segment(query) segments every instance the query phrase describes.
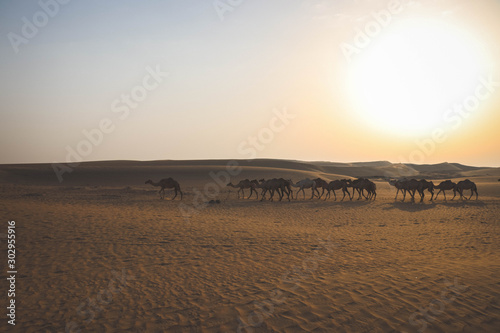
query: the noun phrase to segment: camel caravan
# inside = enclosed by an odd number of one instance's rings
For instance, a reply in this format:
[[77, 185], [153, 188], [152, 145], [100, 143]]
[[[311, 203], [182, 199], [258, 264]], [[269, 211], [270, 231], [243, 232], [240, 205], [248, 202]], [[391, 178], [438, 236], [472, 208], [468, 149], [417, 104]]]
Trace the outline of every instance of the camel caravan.
[[[409, 193], [411, 197], [411, 201], [415, 202], [415, 194], [418, 193], [420, 197], [420, 202], [423, 202], [426, 189], [431, 195], [430, 201], [437, 198], [441, 192], [442, 193], [446, 201], [446, 191], [453, 191], [453, 196], [452, 200], [456, 197], [457, 191], [462, 199], [470, 200], [474, 193], [476, 196], [476, 201], [478, 198], [477, 185], [468, 179], [455, 183], [450, 180], [443, 181], [438, 185], [434, 185], [433, 181], [427, 181], [424, 179], [419, 180], [413, 179], [403, 179], [401, 180], [389, 180], [389, 184], [393, 186], [397, 189], [395, 199], [396, 201], [400, 190], [403, 194], [403, 199], [401, 200], [405, 202], [406, 194]], [[464, 190], [470, 190], [471, 194], [468, 198], [463, 194]], [[435, 188], [439, 190], [434, 199], [434, 192]]]
[[[238, 188], [238, 198], [250, 199], [254, 193], [257, 200], [259, 198], [257, 189], [261, 189], [261, 201], [266, 200], [266, 195], [269, 194], [267, 200], [273, 201], [276, 193], [280, 202], [286, 197], [288, 201], [299, 198], [299, 195], [302, 191], [302, 200], [306, 199], [305, 189], [311, 189], [311, 195], [309, 199], [315, 198], [320, 199], [324, 196], [324, 200], [330, 199], [332, 191], [336, 201], [338, 199], [335, 191], [342, 190], [343, 196], [341, 200], [345, 199], [346, 195], [352, 200], [357, 190], [359, 200], [363, 197], [368, 200], [375, 200], [376, 196], [376, 184], [366, 178], [360, 178], [355, 180], [345, 179], [328, 182], [320, 178], [312, 179], [307, 178], [294, 183], [291, 179], [277, 178], [270, 179], [250, 180], [248, 179], [242, 180], [236, 184], [228, 183], [228, 187]], [[250, 190], [250, 194], [245, 198], [244, 190]], [[293, 188], [297, 188], [294, 199]], [[348, 188], [353, 188], [352, 195]]]
[[[358, 193], [357, 200], [375, 200], [377, 195], [376, 190], [376, 184], [367, 178], [333, 180], [329, 182], [320, 178], [312, 179], [306, 178], [295, 183], [290, 179], [278, 178], [268, 179], [253, 180], [245, 179], [240, 181], [236, 184], [228, 183], [227, 187], [238, 188], [237, 195], [239, 199], [251, 199], [255, 194], [255, 199], [259, 200], [259, 194], [258, 190], [260, 189], [260, 201], [267, 200], [274, 201], [276, 194], [279, 202], [285, 198], [289, 201], [292, 199], [298, 200], [300, 192], [302, 192], [302, 200], [306, 199], [305, 189], [311, 189], [310, 201], [315, 198], [326, 200], [330, 198], [332, 193], [335, 201], [337, 200], [337, 196], [336, 191], [342, 190], [342, 202], [346, 196], [352, 201]], [[453, 196], [452, 200], [459, 194], [461, 199], [470, 200], [474, 193], [477, 201], [478, 195], [476, 184], [468, 179], [455, 183], [450, 180], [443, 181], [438, 185], [434, 185], [433, 181], [410, 179], [402, 179], [392, 180], [392, 179], [387, 182], [397, 189], [395, 199], [396, 201], [400, 191], [403, 197], [402, 201], [404, 202], [409, 192], [411, 202], [415, 202], [415, 196], [417, 192], [420, 197], [420, 202], [423, 202], [427, 190], [431, 195], [430, 201], [436, 200], [441, 192], [446, 201], [446, 191], [453, 191]], [[165, 178], [156, 183], [149, 179], [145, 183], [156, 187], [160, 187], [159, 194], [162, 200], [165, 196], [165, 189], [174, 189], [174, 195], [171, 200], [175, 199], [179, 192], [181, 201], [183, 196], [179, 183], [171, 178]], [[471, 192], [468, 198], [463, 194], [465, 190], [470, 190]], [[250, 190], [249, 196], [245, 197], [245, 190]], [[297, 189], [294, 199], [293, 187]], [[436, 195], [433, 191], [439, 190]], [[352, 187], [352, 193], [348, 190]]]

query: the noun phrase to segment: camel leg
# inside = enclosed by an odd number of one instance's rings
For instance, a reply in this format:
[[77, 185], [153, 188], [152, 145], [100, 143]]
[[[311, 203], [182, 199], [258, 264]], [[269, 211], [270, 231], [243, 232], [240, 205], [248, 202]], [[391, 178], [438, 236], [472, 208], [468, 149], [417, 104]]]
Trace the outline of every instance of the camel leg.
[[273, 189], [270, 189], [268, 190], [269, 194], [270, 198], [269, 196], [269, 201], [273, 201], [274, 191]]
[[[443, 190], [440, 189], [436, 195], [436, 198], [435, 198], [437, 201], [438, 196]], [[443, 196], [445, 196], [444, 193], [443, 191]], [[446, 201], [446, 198], [445, 199]]]
[[471, 189], [471, 194], [468, 199], [469, 200], [470, 200], [473, 194], [473, 189]]
[[318, 198], [320, 197], [319, 190], [318, 192], [317, 188], [313, 187], [311, 188], [312, 190], [312, 194], [311, 199], [313, 199], [315, 195], [315, 191], [317, 194]]
[[[450, 200], [453, 200], [456, 196], [456, 192], [458, 191], [454, 190], [452, 191], [454, 191], [454, 195], [452, 199]], [[460, 191], [459, 194], [461, 195]]]
[[354, 195], [354, 190], [353, 188], [353, 193], [351, 197], [351, 193], [348, 191], [347, 187], [345, 190], [346, 190], [349, 196], [350, 201], [352, 201], [352, 199]]
[[[270, 201], [274, 201], [274, 197], [275, 191], [274, 189], [270, 189]], [[279, 192], [278, 193], [279, 195]]]
[[279, 188], [275, 191], [277, 191], [279, 197], [279, 201], [282, 201], [283, 195], [284, 197], [283, 189], [281, 189], [281, 192]]
[[476, 200], [478, 200], [478, 194], [477, 189], [474, 189], [476, 196]]
[[174, 195], [172, 199], [170, 200], [175, 200], [175, 198], [176, 198], [178, 193], [177, 189], [174, 188]]
[[420, 191], [422, 192], [419, 191], [419, 196], [420, 194], [421, 198], [420, 202], [423, 202], [425, 195], [424, 190]]
[[[346, 194], [347, 189], [343, 188], [342, 191], [343, 193], [343, 197], [341, 201], [344, 201]], [[335, 195], [335, 199], [336, 201], [336, 197]], [[335, 194], [335, 191], [334, 192]]]
[[366, 192], [367, 190], [367, 195], [364, 194], [364, 189], [361, 189], [363, 195], [365, 199], [365, 200], [369, 200], [371, 196], [371, 194], [367, 189]]

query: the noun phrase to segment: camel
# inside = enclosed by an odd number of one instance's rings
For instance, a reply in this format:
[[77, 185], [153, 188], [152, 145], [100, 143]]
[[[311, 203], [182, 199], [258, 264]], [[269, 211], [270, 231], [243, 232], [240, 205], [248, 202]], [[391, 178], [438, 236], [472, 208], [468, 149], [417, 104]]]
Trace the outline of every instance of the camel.
[[[369, 180], [364, 178], [359, 178], [355, 180], [346, 180], [347, 186], [349, 187], [353, 187], [353, 197], [354, 195], [354, 191], [355, 189], [358, 193], [358, 199], [356, 200], [360, 200], [362, 195], [366, 200], [371, 200], [371, 199], [375, 200], [376, 196], [376, 184]], [[364, 194], [363, 190], [367, 190], [368, 195]]]
[[315, 196], [315, 191], [319, 197], [319, 192], [317, 189], [317, 185], [315, 181], [308, 178], [307, 178], [295, 183], [291, 182], [291, 186], [295, 187], [299, 187], [299, 190], [297, 191], [296, 198], [297, 200], [299, 192], [302, 191], [305, 200], [305, 193], [304, 189], [307, 188], [311, 188], [312, 192], [311, 199]]
[[173, 179], [169, 177], [169, 178], [162, 179], [158, 182], [156, 183], [154, 182], [150, 179], [145, 182], [145, 184], [150, 184], [153, 186], [157, 187], [161, 187], [161, 188], [158, 193], [160, 194], [160, 199], [164, 199], [165, 193], [165, 189], [169, 189], [173, 188], [175, 192], [175, 193], [174, 197], [170, 200], [174, 200], [177, 196], [179, 191], [181, 198], [182, 201], [183, 195], [179, 183]]
[[423, 201], [425, 195], [424, 191], [427, 189], [431, 194], [431, 198], [430, 201], [432, 201], [434, 196], [434, 183], [431, 181], [426, 181], [425, 179], [421, 179], [420, 182], [420, 186], [418, 189], [419, 195], [420, 193], [421, 198], [420, 202], [424, 202]]
[[397, 197], [400, 190], [403, 192], [403, 200], [401, 201], [405, 201], [407, 191], [409, 194], [410, 192], [411, 200], [413, 203], [415, 200], [415, 192], [419, 190], [423, 185], [418, 181], [415, 179], [404, 179], [402, 180], [391, 180], [390, 179], [389, 184], [395, 186], [398, 190], [396, 194], [395, 200], [397, 200]]
[[463, 195], [463, 191], [466, 190], [471, 190], [471, 194], [467, 200], [470, 200], [473, 194], [475, 193], [476, 195], [476, 200], [478, 200], [478, 195], [477, 188], [476, 184], [468, 179], [461, 181], [459, 181], [456, 185], [456, 190], [459, 192], [461, 200], [462, 199], [466, 197]]
[[454, 194], [453, 198], [450, 200], [452, 200], [455, 198], [457, 190], [457, 184], [456, 184], [450, 180], [447, 180], [442, 182], [438, 185], [433, 187], [440, 190], [439, 191], [436, 195], [436, 199], [441, 192], [443, 192], [444, 198], [446, 201], [446, 196], [445, 191], [448, 190], [453, 190]]
[[239, 189], [237, 193], [238, 193], [238, 200], [240, 197], [240, 192], [242, 193], [242, 197], [244, 200], [244, 189], [250, 189], [250, 194], [247, 199], [250, 199], [253, 193], [255, 192], [258, 200], [258, 192], [256, 191], [256, 187], [254, 183], [247, 179], [244, 180], [241, 180], [238, 184], [234, 185], [233, 186], [232, 182], [228, 183], [226, 186], [230, 187], [237, 188]]
[[[388, 180], [389, 184], [393, 186], [397, 189], [396, 195], [394, 199], [395, 200], [397, 200], [397, 197], [399, 193], [399, 191], [403, 192], [404, 197], [406, 196], [406, 191], [404, 182], [400, 180]], [[404, 198], [403, 199], [404, 202]]]
[[325, 196], [325, 201], [330, 197], [330, 193], [333, 191], [334, 196], [336, 201], [337, 199], [335, 191], [341, 189], [342, 189], [343, 193], [343, 195], [342, 202], [345, 198], [347, 192], [347, 194], [350, 200], [352, 199], [350, 193], [347, 189], [347, 183], [343, 180], [335, 180], [328, 183], [324, 180], [320, 178], [313, 180], [317, 183], [317, 187], [321, 187], [324, 189], [323, 190], [318, 199], [320, 199], [323, 195], [326, 189], [327, 193]]
[[281, 191], [282, 191], [283, 198], [285, 193], [287, 196], [287, 200], [290, 201], [290, 195], [291, 195], [293, 199], [293, 191], [291, 187], [292, 186], [292, 182], [293, 181], [282, 178], [278, 178], [277, 181], [279, 182]]
[[312, 181], [316, 182], [316, 187], [318, 188], [322, 188], [322, 191], [318, 198], [318, 199], [322, 199], [321, 198], [325, 192], [326, 189], [329, 193], [328, 186], [329, 183], [321, 178], [317, 178]]
[[342, 189], [343, 195], [342, 201], [345, 199], [346, 193], [351, 201], [352, 199], [351, 195], [347, 188], [347, 182], [344, 180], [336, 180], [332, 181], [328, 184], [329, 190], [326, 196], [325, 195], [325, 200], [330, 197], [330, 189], [333, 193], [336, 201], [337, 199], [335, 191], [341, 189]]
[[[277, 192], [279, 197], [279, 201], [281, 201], [283, 197], [283, 190], [282, 186], [283, 184], [278, 181], [278, 179], [274, 178], [276, 179], [264, 180], [266, 179], [261, 179], [258, 181], [254, 181], [254, 182], [258, 188], [262, 188], [261, 199], [261, 201], [265, 200], [265, 196], [268, 191], [270, 194], [270, 201], [273, 201], [275, 191], [276, 192]], [[281, 188], [282, 192], [279, 191]]]
[[368, 193], [368, 200], [375, 200], [377, 195], [376, 190], [376, 184], [373, 182], [367, 179], [365, 181], [365, 187]]

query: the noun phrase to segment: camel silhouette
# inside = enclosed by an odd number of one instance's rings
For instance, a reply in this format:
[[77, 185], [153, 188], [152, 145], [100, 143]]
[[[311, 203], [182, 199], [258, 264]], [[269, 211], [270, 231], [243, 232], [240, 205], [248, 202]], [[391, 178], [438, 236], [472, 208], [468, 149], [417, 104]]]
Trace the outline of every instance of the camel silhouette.
[[162, 179], [158, 182], [154, 182], [150, 179], [145, 182], [145, 184], [150, 184], [153, 186], [157, 187], [161, 187], [161, 188], [158, 193], [160, 194], [160, 199], [164, 199], [165, 193], [165, 189], [168, 189], [173, 188], [175, 192], [175, 194], [171, 200], [174, 200], [177, 196], [179, 191], [182, 201], [183, 195], [179, 183], [173, 179], [169, 177], [169, 178]]
[[478, 195], [477, 188], [476, 184], [468, 179], [465, 180], [461, 181], [459, 181], [456, 185], [456, 189], [459, 193], [460, 194], [460, 198], [465, 198], [464, 194], [463, 196], [463, 191], [466, 190], [471, 190], [471, 194], [467, 200], [470, 200], [473, 194], [475, 193], [476, 195], [476, 200], [478, 199]]

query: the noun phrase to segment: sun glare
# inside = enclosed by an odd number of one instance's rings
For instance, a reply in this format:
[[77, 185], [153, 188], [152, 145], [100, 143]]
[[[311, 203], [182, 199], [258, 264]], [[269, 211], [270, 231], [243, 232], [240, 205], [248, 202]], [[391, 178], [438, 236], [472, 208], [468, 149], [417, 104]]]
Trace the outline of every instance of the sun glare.
[[349, 87], [351, 98], [360, 117], [370, 125], [384, 131], [389, 131], [402, 135], [418, 135], [437, 127], [442, 121], [444, 111], [454, 103], [471, 93], [483, 72], [482, 59], [475, 40], [465, 37], [453, 28], [436, 23], [419, 21], [402, 26], [396, 27], [373, 40], [371, 44], [358, 55], [350, 67]]

